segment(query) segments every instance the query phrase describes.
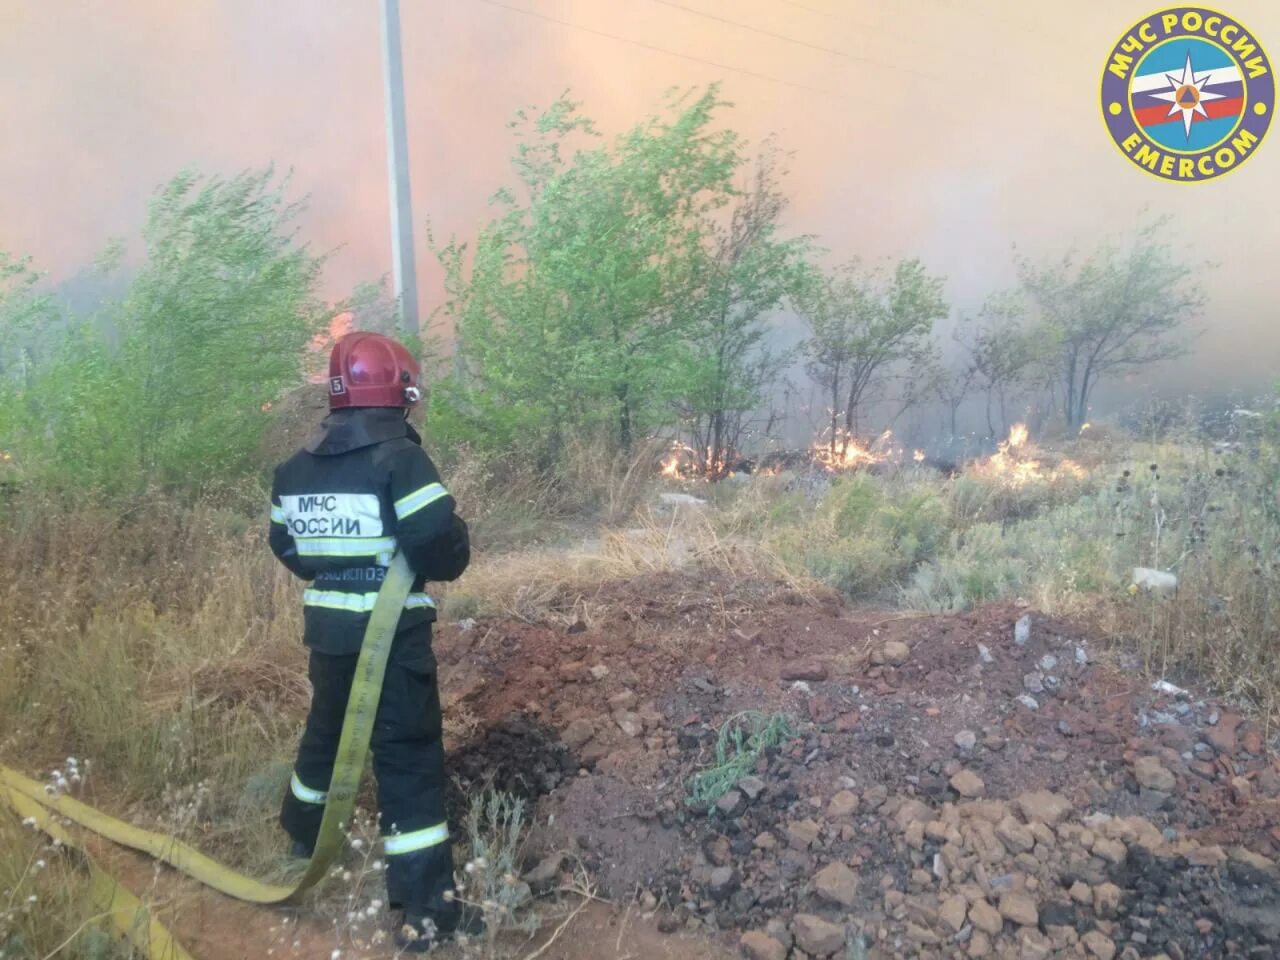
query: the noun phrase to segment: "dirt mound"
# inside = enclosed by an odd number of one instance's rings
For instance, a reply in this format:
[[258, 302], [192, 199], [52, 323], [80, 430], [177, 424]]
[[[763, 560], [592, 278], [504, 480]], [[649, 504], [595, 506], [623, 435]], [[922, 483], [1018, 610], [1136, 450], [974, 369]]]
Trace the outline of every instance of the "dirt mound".
[[[1085, 628], [1006, 604], [960, 615], [917, 617], [844, 610], [834, 596], [807, 598], [776, 585], [665, 575], [602, 589], [603, 620], [562, 628], [494, 620], [440, 631], [438, 650], [449, 688], [485, 729], [520, 711], [537, 729], [556, 731], [561, 752], [512, 737], [502, 751], [461, 752], [454, 765], [532, 767], [542, 785], [539, 846], [577, 855], [611, 895], [654, 905], [664, 928], [749, 936], [742, 948], [752, 957], [821, 956], [866, 947], [865, 957], [1261, 956], [1279, 947], [1267, 918], [1275, 902], [1280, 766], [1267, 757], [1261, 731], [1227, 708], [1168, 687], [1156, 691], [1133, 670], [1101, 662]], [[726, 719], [745, 710], [788, 715], [792, 734], [758, 757], [745, 778], [710, 810], [688, 804], [689, 779], [714, 763], [717, 732]]]

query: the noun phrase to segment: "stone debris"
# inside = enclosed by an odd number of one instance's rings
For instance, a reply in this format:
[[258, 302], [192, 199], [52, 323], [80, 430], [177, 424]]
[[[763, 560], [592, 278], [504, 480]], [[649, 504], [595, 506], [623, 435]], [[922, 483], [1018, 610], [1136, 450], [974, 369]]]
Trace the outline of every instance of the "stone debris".
[[820, 917], [810, 914], [799, 914], [793, 919], [791, 929], [796, 945], [810, 955], [817, 957], [829, 957], [844, 948], [846, 937], [844, 927], [830, 922]]
[[1014, 629], [1014, 639], [1016, 644], [1020, 647], [1026, 646], [1030, 640], [1032, 623], [1031, 614], [1025, 614], [1016, 621]]

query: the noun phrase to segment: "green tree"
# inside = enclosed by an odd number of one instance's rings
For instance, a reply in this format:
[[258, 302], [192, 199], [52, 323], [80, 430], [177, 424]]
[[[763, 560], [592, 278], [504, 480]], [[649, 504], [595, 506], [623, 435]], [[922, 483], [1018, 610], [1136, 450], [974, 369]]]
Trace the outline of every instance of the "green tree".
[[1051, 346], [1057, 378], [1063, 394], [1066, 426], [1077, 430], [1087, 419], [1090, 400], [1100, 382], [1125, 371], [1179, 356], [1187, 351], [1186, 322], [1198, 315], [1205, 302], [1203, 292], [1194, 279], [1208, 264], [1185, 262], [1159, 235], [1169, 221], [1162, 219], [1140, 228], [1126, 250], [1109, 241], [1081, 259], [1069, 254], [1060, 261], [1041, 265], [1020, 257], [1017, 266], [1024, 291], [1040, 312], [1040, 341]]
[[570, 101], [560, 101], [532, 120], [522, 116], [516, 126], [528, 139], [517, 148], [515, 163], [521, 194], [505, 189], [496, 198], [505, 213], [482, 229], [473, 251], [457, 240], [435, 249], [445, 269], [448, 298], [444, 308], [458, 335], [462, 378], [435, 393], [444, 420], [467, 424], [501, 445], [529, 445], [544, 466], [556, 461], [567, 431], [605, 430], [615, 448], [628, 450], [637, 437], [670, 420], [687, 333], [697, 311], [689, 310], [704, 282], [698, 270], [706, 261], [701, 238], [705, 217], [729, 203], [732, 175], [741, 163], [736, 135], [712, 127], [720, 103], [714, 86], [700, 96], [676, 100], [666, 114], [650, 117], [607, 146], [592, 145], [595, 130]]
[[804, 296], [799, 306], [812, 334], [805, 344], [808, 372], [823, 391], [829, 403], [831, 453], [844, 454], [852, 436], [859, 429], [864, 408], [879, 395], [890, 378], [904, 366], [926, 363], [933, 353], [930, 338], [935, 321], [946, 316], [949, 309], [943, 297], [943, 278], [931, 276], [918, 259], [900, 261], [891, 272], [866, 271], [855, 262], [838, 269]]
[[27, 454], [51, 467], [60, 480], [125, 490], [149, 483], [195, 486], [245, 470], [266, 421], [265, 408], [283, 388], [301, 382], [306, 345], [328, 313], [315, 293], [322, 261], [296, 242], [294, 223], [303, 206], [286, 200], [270, 169], [225, 179], [183, 173], [163, 187], [152, 202], [144, 233], [147, 256], [123, 300], [99, 317], [77, 319], [55, 338], [45, 360], [37, 364], [24, 393], [20, 441]]
[[692, 303], [686, 338], [685, 362], [679, 382], [683, 387], [676, 403], [704, 475], [717, 479], [728, 470], [732, 454], [739, 452], [751, 414], [760, 410], [777, 379], [792, 357], [786, 352], [772, 349], [768, 343], [769, 319], [789, 298], [801, 293], [812, 280], [808, 238], [783, 238], [778, 222], [787, 202], [778, 185], [777, 154], [769, 150], [759, 158], [750, 187], [734, 199], [727, 226], [714, 217], [702, 229], [704, 262], [698, 272], [702, 285]]
[[31, 257], [20, 258], [0, 249], [0, 385], [15, 389], [23, 386], [31, 374], [40, 337], [58, 317], [58, 311], [50, 295], [38, 289], [40, 274], [32, 268]]
[[[963, 341], [969, 353], [969, 364], [976, 386], [984, 392], [986, 425], [990, 435], [1006, 435], [1010, 428], [1008, 411], [1011, 404], [1043, 378], [1045, 348], [1051, 348], [1050, 331], [1043, 328], [1027, 328], [1027, 305], [1019, 290], [995, 293], [984, 303], [976, 318], [966, 321], [967, 338]], [[993, 415], [997, 409], [1001, 425], [998, 431]]]

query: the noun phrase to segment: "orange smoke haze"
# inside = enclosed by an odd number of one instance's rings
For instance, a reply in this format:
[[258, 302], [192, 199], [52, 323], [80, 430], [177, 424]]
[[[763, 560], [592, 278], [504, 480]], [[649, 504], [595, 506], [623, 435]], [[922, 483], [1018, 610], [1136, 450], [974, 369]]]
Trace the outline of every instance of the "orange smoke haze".
[[[1204, 278], [1211, 305], [1196, 357], [1158, 376], [1190, 387], [1273, 376], [1280, 357], [1274, 309], [1280, 290], [1272, 260], [1280, 244], [1280, 143], [1269, 143], [1242, 169], [1209, 184], [1175, 185], [1144, 175], [1122, 159], [1105, 134], [1096, 99], [1104, 58], [1118, 35], [1152, 10], [1150, 0], [1030, 4], [1016, 0], [804, 0], [683, 0], [675, 5], [649, 0], [471, 0], [463, 4], [402, 0], [411, 164], [424, 314], [440, 302], [440, 285], [424, 240], [428, 217], [438, 235], [475, 233], [495, 188], [508, 181], [512, 141], [504, 123], [523, 105], [543, 106], [566, 89], [611, 133], [655, 106], [666, 87], [723, 80], [734, 126], [756, 143], [772, 132], [792, 156], [790, 227], [819, 235], [834, 259], [920, 255], [947, 277], [951, 301], [966, 308], [1011, 279], [1009, 243], [1046, 254], [1132, 227], [1142, 210], [1171, 213], [1186, 260], [1221, 264]], [[316, 250], [338, 250], [326, 272], [326, 292], [336, 298], [390, 270], [378, 3], [317, 4], [298, 0], [112, 0], [7, 3], [0, 39], [0, 103], [7, 143], [0, 155], [0, 247], [33, 255], [55, 282], [73, 275], [115, 235], [136, 239], [150, 192], [186, 164], [224, 173], [275, 161], [312, 200], [304, 234]], [[1271, 0], [1233, 0], [1229, 11], [1280, 53], [1280, 6]], [[786, 80], [797, 87], [758, 79], [515, 12], [511, 6], [696, 58]], [[796, 39], [794, 44], [731, 24], [728, 20]]]

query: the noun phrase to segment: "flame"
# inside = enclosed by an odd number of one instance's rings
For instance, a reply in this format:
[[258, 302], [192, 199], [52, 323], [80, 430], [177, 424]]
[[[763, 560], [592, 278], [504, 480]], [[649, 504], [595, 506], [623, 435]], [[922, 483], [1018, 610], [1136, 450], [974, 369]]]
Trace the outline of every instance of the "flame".
[[1092, 428], [1091, 422], [1085, 422], [1080, 428], [1079, 434], [1083, 434]]
[[926, 459], [926, 455], [924, 451], [916, 448], [913, 453], [913, 460], [917, 463], [922, 463]]
[[343, 336], [353, 331], [355, 324], [355, 318], [353, 312], [347, 311], [334, 316], [330, 322], [327, 330], [317, 333], [310, 342], [308, 350], [312, 355], [308, 365], [314, 369], [308, 379], [312, 383], [324, 383], [327, 379], [327, 364], [329, 349]]
[[709, 449], [699, 455], [698, 449], [678, 441], [672, 444], [671, 450], [661, 461], [659, 475], [665, 478], [679, 480], [701, 480], [718, 479], [724, 476], [726, 464], [724, 458], [713, 458]]
[[851, 433], [841, 428], [837, 428], [833, 437], [816, 441], [812, 449], [813, 459], [831, 472], [855, 470], [866, 466], [885, 462], [890, 455], [881, 448], [892, 438], [892, 430], [887, 430], [870, 444], [863, 444]]
[[1038, 450], [1030, 441], [1028, 428], [1023, 422], [1012, 427], [1008, 438], [999, 444], [996, 453], [972, 466], [970, 472], [1016, 487], [1034, 482], [1053, 481], [1067, 477], [1082, 478], [1088, 474], [1077, 462], [1063, 459], [1056, 467], [1046, 469], [1036, 457]]

